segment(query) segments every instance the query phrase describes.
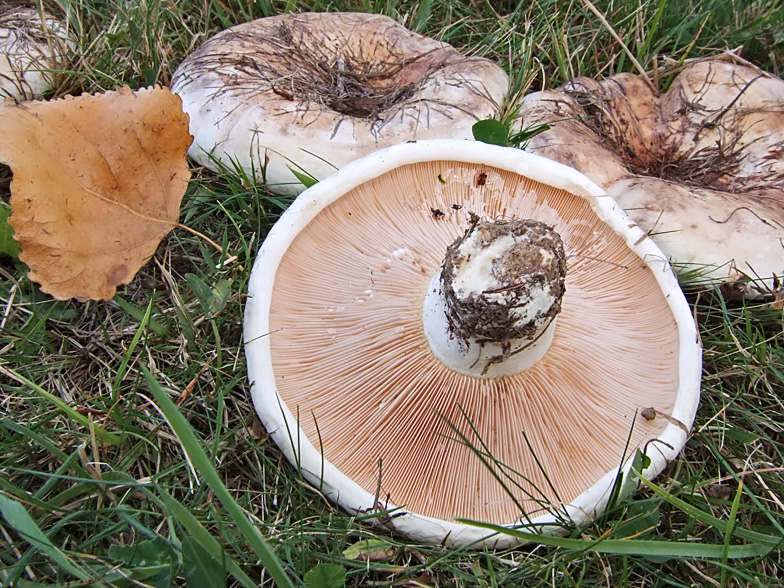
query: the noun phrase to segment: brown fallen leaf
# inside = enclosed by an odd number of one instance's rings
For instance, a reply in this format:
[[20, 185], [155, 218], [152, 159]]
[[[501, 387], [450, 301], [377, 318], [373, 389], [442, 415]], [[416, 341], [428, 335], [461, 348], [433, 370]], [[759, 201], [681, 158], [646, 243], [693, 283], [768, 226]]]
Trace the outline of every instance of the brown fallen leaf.
[[11, 205], [13, 211], [9, 221], [22, 250], [19, 256], [30, 268], [29, 278], [41, 284], [41, 289], [58, 299], [107, 300], [113, 297], [118, 286], [129, 282], [155, 251], [161, 240], [178, 222], [180, 204], [190, 176], [185, 153], [193, 140], [188, 131], [188, 116], [183, 112], [180, 99], [165, 88], [156, 87], [133, 92], [128, 87], [98, 95], [85, 95], [46, 102], [28, 102], [17, 105], [9, 101], [0, 106], [0, 159], [13, 169]]

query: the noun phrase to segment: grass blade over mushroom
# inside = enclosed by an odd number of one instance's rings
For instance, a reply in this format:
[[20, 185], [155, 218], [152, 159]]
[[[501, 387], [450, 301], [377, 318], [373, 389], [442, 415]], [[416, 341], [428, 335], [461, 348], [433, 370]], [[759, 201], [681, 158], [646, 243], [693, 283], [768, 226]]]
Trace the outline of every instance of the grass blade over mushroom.
[[579, 552], [591, 552], [619, 555], [634, 555], [651, 557], [702, 559], [705, 558], [720, 561], [726, 557], [730, 559], [758, 557], [770, 553], [781, 541], [773, 543], [774, 537], [768, 537], [766, 542], [727, 546], [723, 544], [702, 544], [688, 541], [652, 541], [632, 539], [624, 539], [620, 540], [608, 539], [591, 540], [557, 537], [540, 534], [532, 534], [528, 531], [520, 531], [513, 528], [466, 519], [458, 519], [463, 523], [483, 529], [493, 531], [501, 535], [509, 535], [530, 542], [562, 548]]
[[[772, 535], [741, 528], [711, 515], [674, 496], [642, 475], [640, 471], [632, 470], [631, 473], [645, 486], [665, 501], [682, 510], [690, 516], [724, 534], [724, 542], [713, 544], [665, 540], [649, 541], [634, 539], [603, 539], [593, 540], [553, 537], [537, 534], [531, 540], [536, 543], [580, 551], [594, 551], [599, 553], [633, 555], [670, 558], [706, 558], [720, 560], [763, 556], [784, 544], [784, 535]], [[501, 534], [526, 532], [525, 538], [529, 537], [530, 530], [516, 531], [510, 528], [467, 519], [461, 519], [467, 524], [496, 531]], [[741, 483], [732, 504], [733, 512], [737, 512], [738, 500], [744, 489]], [[749, 543], [742, 545], [730, 544], [732, 536], [746, 539]], [[607, 534], [613, 535], [610, 529]]]

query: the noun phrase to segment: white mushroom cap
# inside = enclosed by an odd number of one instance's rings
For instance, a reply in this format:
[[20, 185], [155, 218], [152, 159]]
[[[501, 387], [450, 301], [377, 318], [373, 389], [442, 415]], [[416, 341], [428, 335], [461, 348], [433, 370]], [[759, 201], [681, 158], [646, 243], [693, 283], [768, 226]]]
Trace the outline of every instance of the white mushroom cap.
[[219, 33], [186, 58], [173, 75], [172, 90], [182, 97], [184, 110], [191, 116], [191, 132], [195, 140], [189, 154], [201, 164], [216, 170], [215, 159], [230, 168], [237, 165], [265, 180], [279, 193], [299, 193], [304, 188], [291, 169], [322, 180], [344, 164], [382, 147], [411, 140], [434, 138], [472, 138], [471, 127], [478, 120], [494, 116], [508, 89], [506, 72], [487, 59], [464, 56], [448, 45], [407, 30], [387, 16], [356, 13], [305, 13], [280, 15], [249, 22]]
[[753, 68], [720, 60], [705, 60], [686, 66], [663, 96], [655, 96], [643, 80], [631, 74], [618, 74], [601, 82], [579, 77], [555, 91], [538, 92], [523, 98], [519, 114], [526, 125], [552, 121], [552, 129], [532, 138], [526, 149], [577, 168], [603, 187], [660, 246], [680, 271], [701, 275], [701, 279], [712, 283], [734, 277], [737, 272], [771, 283], [773, 274], [784, 276], [784, 81]]
[[45, 13], [40, 13], [34, 8], [14, 6], [0, 2], [0, 98], [10, 97], [20, 100], [39, 99], [54, 88], [54, 70], [61, 68], [64, 57], [70, 50], [73, 44], [68, 31], [67, 25]]
[[[464, 141], [424, 141], [388, 148], [351, 164], [301, 195], [275, 225], [260, 250], [250, 278], [244, 334], [251, 392], [257, 412], [273, 439], [313, 484], [352, 513], [373, 511], [379, 475], [381, 508], [401, 507], [386, 524], [417, 540], [461, 545], [486, 538], [486, 531], [454, 522], [456, 516], [509, 525], [528, 520], [546, 532], [566, 516], [579, 523], [603, 510], [619, 467], [628, 468], [632, 451], [645, 448], [652, 462], [645, 475], [656, 475], [683, 447], [698, 404], [701, 361], [696, 329], [687, 304], [662, 253], [597, 186], [572, 169], [518, 150]], [[432, 353], [423, 324], [423, 304], [448, 246], [468, 228], [470, 211], [483, 219], [531, 218], [542, 221], [560, 234], [569, 264], [562, 306], [548, 352], [526, 371], [498, 377], [477, 377], [450, 369]], [[515, 496], [513, 501], [482, 461], [456, 438], [449, 421], [465, 433], [474, 444], [485, 443], [490, 454], [509, 469], [496, 466]], [[651, 407], [675, 420], [634, 418], [639, 411]], [[517, 541], [495, 536], [487, 541], [501, 545]]]

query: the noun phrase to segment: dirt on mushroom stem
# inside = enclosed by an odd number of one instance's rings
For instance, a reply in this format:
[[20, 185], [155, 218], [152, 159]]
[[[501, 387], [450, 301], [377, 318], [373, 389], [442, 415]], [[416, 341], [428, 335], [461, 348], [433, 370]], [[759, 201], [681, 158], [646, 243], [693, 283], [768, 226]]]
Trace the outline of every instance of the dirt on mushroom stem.
[[[485, 377], [492, 366], [529, 351], [523, 361], [505, 367], [513, 372], [526, 370], [541, 357], [549, 345], [549, 337], [545, 336], [561, 309], [561, 301], [565, 292], [566, 258], [562, 238], [552, 227], [532, 219], [510, 219], [480, 222], [477, 215], [471, 214], [471, 227], [447, 248], [446, 256], [436, 279], [441, 285], [426, 301], [424, 319], [427, 323], [432, 301], [437, 297], [438, 305], [445, 316], [446, 331], [426, 327], [432, 345], [440, 349], [443, 335], [459, 343], [457, 354], [440, 355], [447, 366]], [[481, 349], [477, 358], [473, 345]]]
[[[514, 311], [529, 302], [531, 289], [537, 287], [547, 287], [555, 301], [546, 311], [535, 318], [552, 319], [560, 312], [562, 296], [565, 290], [566, 261], [562, 242], [559, 235], [543, 223], [528, 219], [524, 220], [516, 219], [473, 224], [464, 235], [449, 247], [441, 273], [441, 281], [448, 303], [448, 314], [456, 335], [464, 340], [491, 341], [502, 343], [517, 338], [532, 338], [537, 329], [534, 320], [521, 323]], [[530, 236], [526, 244], [518, 243], [491, 262], [490, 273], [500, 284], [496, 287], [479, 292], [458, 293], [455, 289], [456, 266], [471, 260], [459, 250], [469, 236], [480, 234], [480, 247], [485, 250], [500, 238], [508, 235], [514, 237]], [[507, 293], [502, 299], [494, 295]]]

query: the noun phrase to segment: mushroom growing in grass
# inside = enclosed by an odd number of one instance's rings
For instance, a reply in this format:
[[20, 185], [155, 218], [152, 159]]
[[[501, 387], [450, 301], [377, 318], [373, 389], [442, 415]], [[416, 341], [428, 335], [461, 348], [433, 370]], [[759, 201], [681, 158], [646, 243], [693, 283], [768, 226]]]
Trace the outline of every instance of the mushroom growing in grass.
[[55, 88], [56, 70], [63, 68], [63, 63], [73, 44], [66, 24], [35, 8], [23, 6], [18, 3], [0, 2], [0, 99], [10, 97], [19, 100], [28, 100], [39, 99]]
[[485, 58], [464, 56], [449, 45], [409, 31], [387, 16], [359, 13], [304, 13], [276, 15], [236, 26], [217, 34], [185, 59], [173, 75], [171, 89], [182, 97], [184, 110], [190, 115], [194, 143], [189, 154], [199, 163], [212, 169], [241, 167], [248, 175], [267, 182], [275, 192], [293, 194], [301, 192], [313, 179], [322, 179], [347, 163], [377, 149], [405, 141], [432, 138], [472, 138], [472, 123], [495, 115], [508, 89], [508, 79], [503, 69]]
[[[651, 460], [644, 476], [655, 476], [683, 447], [698, 404], [701, 355], [689, 308], [662, 253], [596, 185], [574, 170], [523, 151], [464, 141], [436, 140], [397, 145], [356, 161], [303, 193], [273, 227], [260, 251], [250, 278], [244, 332], [249, 377], [254, 405], [269, 434], [311, 483], [352, 513], [385, 512], [378, 520], [414, 540], [461, 545], [483, 540], [488, 532], [454, 521], [460, 517], [506, 525], [527, 524], [531, 531], [551, 532], [566, 519], [581, 523], [603, 510], [619, 470], [628, 471], [634, 450], [643, 449]], [[493, 536], [488, 542], [502, 546], [517, 540]]]
[[672, 260], [678, 271], [710, 283], [732, 279], [741, 274], [757, 280], [756, 289], [765, 291], [784, 273], [784, 81], [752, 67], [720, 59], [700, 60], [683, 68], [666, 93], [657, 96], [642, 78], [628, 73], [619, 74], [599, 82], [589, 78], [576, 78], [555, 91], [536, 92], [522, 99], [520, 114], [525, 125], [552, 122], [551, 129], [531, 138], [526, 149], [575, 167], [606, 189]]

